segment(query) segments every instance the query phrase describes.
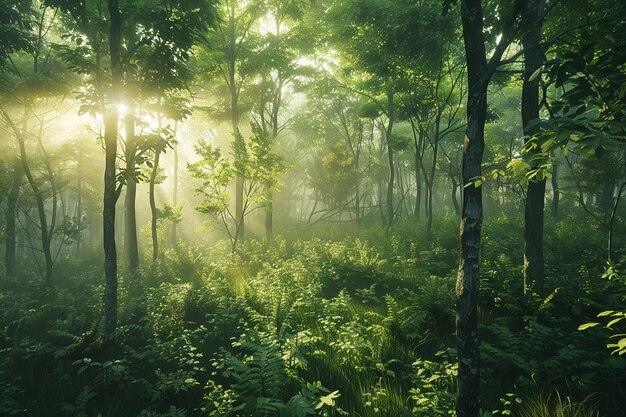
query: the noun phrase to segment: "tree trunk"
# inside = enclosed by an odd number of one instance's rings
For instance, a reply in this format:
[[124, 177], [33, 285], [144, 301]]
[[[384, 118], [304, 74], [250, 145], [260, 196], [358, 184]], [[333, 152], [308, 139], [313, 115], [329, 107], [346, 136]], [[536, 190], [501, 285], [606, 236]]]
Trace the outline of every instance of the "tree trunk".
[[[105, 257], [104, 267], [105, 273], [104, 308], [105, 319], [104, 324], [105, 337], [110, 337], [117, 327], [117, 254], [115, 238], [115, 227], [116, 205], [118, 194], [116, 187], [116, 170], [118, 127], [119, 114], [114, 102], [110, 103], [105, 115], [105, 132], [104, 136], [105, 148], [105, 162], [103, 208], [103, 246]], [[121, 95], [123, 79], [123, 70], [120, 57], [122, 20], [119, 8], [119, 0], [108, 0], [108, 6], [110, 18], [110, 52], [112, 77], [111, 96], [119, 100]]]
[[155, 183], [158, 172], [159, 165], [160, 159], [160, 152], [156, 151], [150, 180], [149, 193], [149, 198], [151, 213], [151, 224], [152, 250], [152, 255], [153, 265], [157, 262], [159, 253], [158, 240], [157, 224], [158, 220], [158, 215], [156, 207], [155, 196]]
[[455, 214], [458, 216], [461, 212], [459, 204], [457, 197], [457, 191], [459, 187], [456, 181], [454, 179], [453, 182], [452, 195], [452, 200], [455, 211]]
[[[538, 128], [530, 124], [539, 118], [539, 76], [532, 80], [530, 79], [541, 66], [543, 59], [543, 52], [540, 45], [541, 39], [541, 27], [540, 18], [543, 11], [543, 0], [530, 0], [525, 3], [525, 7], [522, 14], [523, 26], [527, 29], [522, 37], [522, 45], [525, 50], [524, 57], [524, 80], [522, 90], [522, 101], [521, 110], [524, 133], [527, 141], [538, 132]], [[543, 234], [544, 214], [544, 207], [546, 178], [539, 181], [529, 181], [527, 190], [525, 206], [524, 249], [524, 291], [543, 294], [544, 282]]]
[[551, 180], [552, 190], [552, 195], [551, 214], [554, 219], [558, 218], [558, 214], [560, 193], [558, 182], [558, 165], [553, 163], [552, 170], [552, 176]]
[[481, 176], [481, 165], [484, 148], [484, 131], [487, 108], [487, 91], [489, 75], [485, 49], [481, 0], [461, 0], [461, 10], [468, 74], [468, 84], [467, 125], [465, 134], [462, 164], [462, 182], [464, 186], [460, 231], [460, 257], [456, 291], [456, 331], [458, 358], [457, 394], [456, 409], [458, 417], [478, 417], [480, 408], [480, 355], [477, 324], [477, 310], [480, 278], [479, 271], [479, 260], [483, 214], [482, 199], [482, 187], [473, 185]]
[[[178, 145], [179, 144], [175, 143], [173, 149], [174, 154], [173, 183], [173, 206], [177, 208], [178, 200], [178, 174], [179, 164]], [[172, 230], [171, 228], [173, 246], [176, 247], [177, 243], [177, 223], [172, 221]]]
[[426, 234], [427, 240], [431, 240], [432, 236], [433, 210], [433, 194], [436, 164], [438, 145], [438, 140], [436, 137], [433, 147], [433, 155], [431, 171], [430, 175], [430, 179], [427, 183], [428, 188], [427, 195], [427, 223]]
[[421, 167], [420, 146], [416, 140], [415, 145], [415, 166], [416, 188], [416, 192], [414, 212], [414, 216], [418, 218], [420, 217], [421, 201], [421, 195], [422, 191], [421, 186], [421, 180], [420, 175]]
[[273, 244], [273, 204], [272, 193], [271, 189], [267, 191], [270, 195], [265, 212], [265, 228], [266, 242], [269, 246]]
[[7, 278], [14, 276], [15, 270], [17, 246], [16, 225], [16, 219], [19, 193], [23, 178], [24, 173], [20, 159], [16, 152], [13, 159], [13, 172], [11, 186], [7, 197], [5, 241], [5, 269]]
[[28, 163], [28, 158], [26, 153], [25, 142], [28, 130], [27, 127], [27, 121], [29, 117], [29, 109], [25, 105], [24, 115], [24, 119], [22, 131], [18, 138], [22, 168], [35, 197], [39, 220], [39, 225], [41, 236], [41, 244], [44, 257], [45, 267], [45, 279], [46, 285], [52, 285], [53, 265], [53, 261], [51, 251], [51, 240], [50, 231], [48, 228], [48, 224], [43, 196], [41, 191], [33, 176]]
[[82, 217], [83, 216], [82, 211], [82, 152], [79, 148], [79, 151], [77, 165], [77, 196], [76, 217], [80, 230], [76, 238], [76, 253], [79, 254], [80, 252], [81, 237], [83, 229], [82, 228], [83, 224]]
[[389, 119], [386, 131], [386, 135], [389, 171], [389, 176], [387, 188], [387, 227], [389, 228], [393, 227], [394, 217], [393, 190], [394, 186], [394, 177], [395, 175], [393, 150], [391, 145], [392, 141], [392, 131], [394, 123], [395, 114], [394, 103], [394, 95], [392, 87], [389, 80], [387, 80], [387, 103], [388, 117]]
[[[229, 10], [229, 45], [228, 54], [229, 66], [228, 81], [230, 93], [231, 105], [230, 113], [232, 133], [234, 142], [244, 141], [239, 129], [239, 114], [238, 103], [239, 91], [236, 78], [237, 67], [236, 65], [237, 55], [236, 51], [237, 47], [236, 26], [236, 22], [234, 9]], [[244, 179], [238, 174], [236, 178], [235, 203], [236, 233], [236, 240], [243, 243], [244, 235], [243, 201], [244, 187]]]
[[125, 208], [125, 234], [124, 232], [125, 243], [131, 275], [135, 275], [139, 266], [139, 257], [136, 212], [136, 200], [137, 180], [135, 175], [136, 165], [135, 159], [137, 151], [137, 147], [135, 131], [135, 119], [132, 108], [130, 105], [124, 121], [126, 137], [126, 156], [126, 171], [125, 175], [126, 181]]

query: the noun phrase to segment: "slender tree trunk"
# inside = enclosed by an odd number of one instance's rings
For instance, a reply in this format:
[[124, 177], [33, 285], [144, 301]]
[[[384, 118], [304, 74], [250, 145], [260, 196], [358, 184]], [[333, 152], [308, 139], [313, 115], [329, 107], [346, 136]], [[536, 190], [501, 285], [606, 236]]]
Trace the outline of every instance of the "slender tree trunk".
[[426, 234], [427, 240], [431, 240], [432, 236], [433, 210], [433, 195], [434, 183], [436, 167], [436, 163], [438, 151], [438, 132], [435, 136], [435, 141], [433, 145], [433, 150], [432, 165], [430, 175], [430, 179], [427, 183], [428, 188], [427, 197], [427, 225]]
[[[228, 81], [230, 92], [231, 107], [230, 112], [232, 133], [234, 142], [244, 141], [239, 129], [239, 114], [238, 103], [239, 91], [236, 78], [237, 66], [236, 67], [237, 56], [236, 52], [237, 46], [237, 40], [235, 31], [236, 27], [235, 13], [232, 4], [229, 11], [229, 47], [228, 54], [229, 66]], [[235, 214], [238, 224], [236, 225], [237, 231], [237, 240], [243, 243], [244, 235], [243, 197], [244, 193], [244, 179], [238, 174], [236, 178]]]
[[131, 274], [135, 275], [139, 266], [139, 258], [138, 239], [136, 215], [136, 201], [137, 183], [135, 174], [137, 146], [135, 131], [135, 119], [132, 107], [130, 105], [124, 121], [126, 138], [125, 159], [126, 157], [126, 171], [125, 175], [126, 181], [124, 230], [125, 246], [128, 257], [129, 267]]
[[415, 166], [416, 188], [416, 192], [414, 212], [414, 217], [419, 218], [420, 216], [421, 202], [422, 186], [421, 182], [420, 173], [420, 162], [419, 151], [416, 145]]
[[626, 181], [622, 183], [619, 189], [612, 208], [609, 220], [608, 233], [607, 258], [609, 263], [613, 263], [614, 241], [614, 223], [616, 215], [620, 200], [626, 186]]
[[267, 191], [270, 195], [265, 212], [265, 228], [266, 242], [269, 246], [273, 244], [273, 202], [272, 193], [271, 189]]
[[[104, 312], [105, 318], [104, 329], [106, 337], [110, 337], [117, 327], [117, 254], [115, 238], [115, 230], [116, 204], [118, 197], [116, 186], [116, 171], [118, 126], [119, 114], [114, 101], [105, 112], [105, 132], [104, 136], [105, 148], [105, 161], [103, 211], [103, 246], [105, 257], [104, 267], [105, 273]], [[122, 19], [119, 7], [119, 0], [108, 0], [108, 6], [110, 18], [110, 35], [109, 44], [111, 62], [112, 82], [111, 90], [113, 99], [120, 99], [123, 84], [123, 70], [120, 57]]]
[[149, 192], [149, 197], [151, 213], [151, 222], [152, 252], [152, 256], [153, 264], [157, 262], [159, 253], [157, 223], [158, 225], [158, 214], [156, 206], [155, 197], [155, 184], [159, 166], [160, 158], [160, 152], [156, 151], [153, 166], [153, 167], [150, 179]]
[[362, 139], [363, 133], [363, 127], [361, 124], [360, 130], [361, 128], [360, 135], [359, 144], [357, 144], [357, 148], [355, 154], [355, 167], [357, 174], [355, 180], [355, 211], [357, 224], [361, 222], [361, 200], [360, 179], [359, 166], [360, 152], [360, 148], [363, 138]]
[[560, 193], [558, 182], [558, 166], [555, 162], [552, 167], [552, 176], [551, 180], [552, 190], [552, 196], [551, 213], [552, 217], [556, 219], [558, 216], [559, 203]]
[[[541, 27], [540, 18], [543, 11], [543, 0], [527, 0], [522, 16], [526, 30], [522, 38], [522, 44], [525, 50], [524, 57], [524, 80], [522, 90], [522, 120], [526, 141], [538, 132], [538, 128], [530, 124], [539, 118], [539, 76], [532, 80], [530, 79], [537, 70], [541, 67], [543, 59], [543, 52], [540, 45], [541, 39]], [[544, 209], [546, 178], [539, 181], [529, 181], [525, 202], [524, 253], [524, 290], [543, 294], [544, 286], [543, 228], [544, 222]]]
[[378, 193], [377, 203], [382, 222], [383, 226], [387, 226], [387, 219], [385, 215], [385, 210], [383, 200], [383, 181], [378, 181], [378, 185], [377, 189]]
[[395, 172], [394, 165], [394, 153], [391, 145], [392, 141], [392, 130], [393, 128], [395, 115], [393, 87], [391, 85], [389, 80], [387, 80], [387, 107], [389, 120], [386, 131], [386, 137], [388, 158], [389, 170], [389, 176], [387, 188], [387, 227], [390, 228], [393, 226], [394, 218], [394, 214], [393, 193]]
[[623, 181], [618, 191], [614, 201], [609, 220], [608, 229], [608, 238], [607, 257], [609, 264], [613, 264], [614, 240], [614, 222], [618, 212], [618, 207], [622, 196], [625, 190], [626, 186], [626, 150], [624, 153], [624, 176]]
[[7, 278], [14, 276], [15, 270], [17, 246], [16, 225], [16, 219], [19, 193], [24, 175], [21, 161], [17, 152], [13, 159], [13, 172], [11, 186], [7, 198], [5, 241], [5, 269]]
[[76, 238], [76, 253], [79, 254], [80, 252], [81, 237], [83, 229], [82, 228], [83, 224], [82, 217], [82, 170], [82, 151], [79, 149], [77, 165], [77, 200], [76, 217], [80, 230]]
[[460, 231], [460, 257], [456, 291], [456, 331], [458, 358], [458, 368], [456, 410], [458, 417], [478, 417], [480, 408], [480, 354], [477, 324], [477, 310], [480, 278], [479, 269], [479, 260], [483, 215], [482, 188], [474, 186], [475, 181], [481, 177], [481, 165], [484, 148], [484, 130], [487, 108], [487, 91], [489, 76], [483, 30], [483, 14], [480, 0], [461, 0], [461, 10], [468, 74], [468, 84], [467, 125], [465, 133], [462, 166], [462, 179], [464, 187]]
[[457, 191], [459, 187], [459, 186], [455, 180], [453, 180], [452, 195], [452, 200], [455, 211], [455, 214], [458, 216], [461, 212], [459, 204], [457, 197]]
[[[175, 208], [178, 203], [178, 187], [179, 183], [178, 178], [179, 160], [178, 149], [178, 145], [179, 144], [175, 143], [173, 148], [174, 156], [173, 189], [173, 204]], [[177, 243], [177, 223], [172, 221], [172, 227], [171, 231], [172, 235], [172, 242], [175, 248]]]
[[24, 119], [22, 131], [18, 138], [22, 168], [35, 197], [39, 220], [39, 225], [41, 236], [41, 242], [45, 265], [45, 281], [47, 285], [52, 285], [53, 265], [53, 261], [51, 251], [51, 240], [50, 231], [48, 228], [48, 221], [45, 210], [45, 206], [43, 196], [33, 176], [28, 163], [28, 158], [26, 153], [25, 142], [28, 130], [27, 127], [27, 122], [30, 112], [27, 106], [25, 106], [24, 115]]

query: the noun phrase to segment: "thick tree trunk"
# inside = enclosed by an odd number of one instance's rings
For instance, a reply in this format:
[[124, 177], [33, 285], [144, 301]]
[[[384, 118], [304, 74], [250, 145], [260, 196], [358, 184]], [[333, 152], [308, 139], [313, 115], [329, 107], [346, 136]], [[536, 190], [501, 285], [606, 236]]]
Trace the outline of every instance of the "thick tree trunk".
[[[104, 136], [105, 148], [105, 161], [103, 211], [103, 246], [105, 257], [104, 267], [105, 273], [104, 309], [105, 320], [104, 325], [105, 336], [110, 337], [117, 327], [117, 254], [115, 238], [115, 230], [116, 204], [118, 196], [116, 188], [116, 171], [118, 126], [119, 114], [114, 102], [110, 104], [105, 115], [105, 132]], [[119, 8], [119, 0], [108, 0], [108, 6], [110, 18], [110, 53], [112, 78], [111, 95], [113, 99], [120, 99], [123, 79], [123, 70], [120, 57], [122, 20]]]
[[135, 160], [137, 149], [135, 130], [135, 118], [132, 110], [129, 105], [129, 109], [124, 121], [125, 126], [126, 142], [125, 156], [126, 160], [126, 171], [125, 175], [126, 181], [125, 208], [125, 231], [124, 235], [125, 241], [125, 248], [127, 252], [130, 272], [134, 275], [139, 267], [139, 256], [137, 226], [136, 215], [136, 196], [137, 184], [135, 176], [136, 164]]
[[486, 59], [483, 29], [483, 14], [480, 0], [462, 0], [461, 10], [468, 74], [468, 88], [467, 125], [465, 134], [462, 167], [462, 182], [464, 186], [460, 232], [460, 257], [456, 291], [456, 306], [457, 310], [456, 329], [458, 360], [457, 395], [456, 409], [458, 417], [478, 417], [480, 408], [480, 355], [477, 324], [477, 310], [480, 278], [479, 271], [479, 260], [483, 214], [481, 185], [477, 187], [473, 184], [481, 177], [481, 165], [484, 148], [484, 128], [486, 119], [489, 72]]
[[5, 240], [5, 270], [7, 278], [13, 277], [15, 273], [16, 255], [17, 249], [16, 222], [17, 210], [19, 193], [24, 175], [21, 160], [16, 152], [13, 159], [13, 172], [11, 186], [7, 198]]
[[[543, 53], [540, 45], [541, 37], [541, 29], [540, 18], [543, 8], [543, 0], [528, 0], [525, 4], [522, 16], [526, 30], [522, 38], [522, 44], [525, 50], [524, 57], [524, 80], [522, 90], [522, 101], [521, 110], [524, 133], [527, 141], [538, 132], [538, 128], [530, 124], [539, 118], [539, 76], [532, 80], [530, 79], [541, 66], [543, 59]], [[543, 294], [544, 278], [543, 233], [546, 178], [539, 181], [529, 181], [527, 190], [525, 206], [524, 249], [524, 290]]]
[[159, 166], [160, 158], [160, 152], [157, 151], [154, 160], [153, 165], [153, 169], [151, 174], [149, 190], [149, 198], [151, 213], [151, 222], [152, 252], [152, 256], [153, 264], [157, 262], [159, 253], [158, 238], [157, 223], [158, 225], [158, 216], [155, 199], [155, 184]]

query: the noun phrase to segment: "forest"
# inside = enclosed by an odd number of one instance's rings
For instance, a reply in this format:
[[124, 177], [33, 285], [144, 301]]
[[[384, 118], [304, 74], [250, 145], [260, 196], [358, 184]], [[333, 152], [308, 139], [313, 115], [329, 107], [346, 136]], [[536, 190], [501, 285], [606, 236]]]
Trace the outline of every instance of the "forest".
[[0, 416], [37, 417], [447, 417], [626, 417], [626, 81], [626, 2], [610, 0], [0, 0]]

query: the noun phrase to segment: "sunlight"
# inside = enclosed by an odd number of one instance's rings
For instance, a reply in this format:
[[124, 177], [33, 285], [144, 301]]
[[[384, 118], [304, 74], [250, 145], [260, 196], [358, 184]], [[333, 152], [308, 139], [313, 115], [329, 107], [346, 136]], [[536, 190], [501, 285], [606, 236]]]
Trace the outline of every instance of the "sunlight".
[[83, 0], [0, 0], [0, 416], [211, 417], [553, 416], [572, 417], [626, 417], [626, 202], [626, 68], [626, 0], [562, 1], [400, 0]]
[[148, 115], [141, 118], [141, 120], [147, 130], [153, 131], [157, 130], [159, 127], [159, 118], [154, 116], [155, 115]]
[[124, 103], [120, 103], [116, 105], [120, 117], [124, 117], [127, 114], [128, 110], [128, 105]]

